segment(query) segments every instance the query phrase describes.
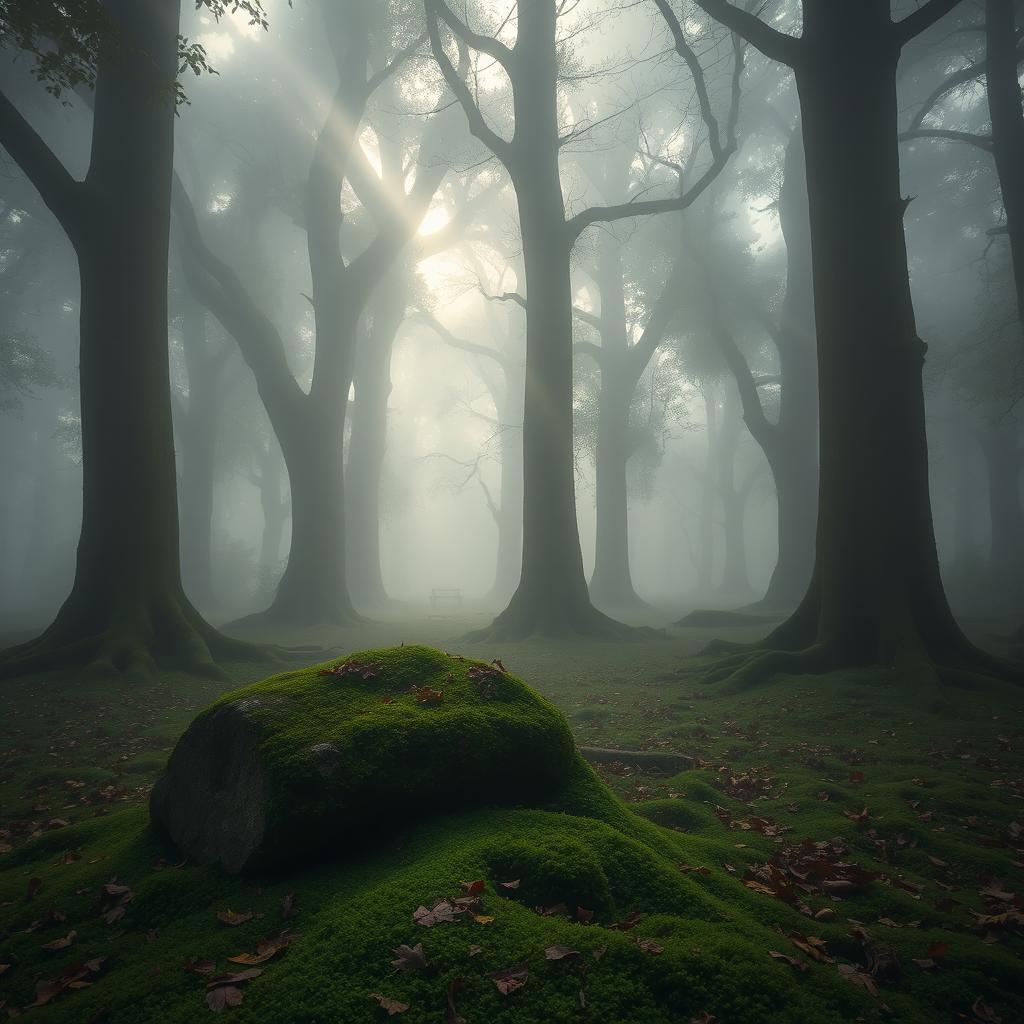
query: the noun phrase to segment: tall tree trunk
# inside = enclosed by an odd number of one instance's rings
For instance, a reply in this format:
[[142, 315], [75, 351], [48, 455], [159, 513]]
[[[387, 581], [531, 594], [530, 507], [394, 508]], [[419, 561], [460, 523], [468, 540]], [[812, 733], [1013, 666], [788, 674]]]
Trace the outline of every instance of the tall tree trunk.
[[1024, 507], [1021, 500], [1022, 455], [1015, 424], [997, 420], [989, 424], [985, 440], [985, 455], [988, 483], [990, 539], [989, 552], [989, 577], [990, 585], [1001, 611], [1008, 611], [1019, 616], [1024, 610]]
[[[911, 672], [935, 660], [954, 666], [969, 660], [973, 651], [950, 614], [940, 578], [930, 507], [922, 371], [925, 346], [917, 334], [908, 276], [898, 158], [896, 76], [899, 47], [893, 39], [888, 0], [850, 6], [818, 0], [806, 3], [801, 58], [796, 68], [804, 133], [811, 230], [821, 418], [821, 451], [816, 564], [809, 592], [795, 614], [768, 638], [769, 646], [804, 650], [804, 663], [819, 665], [892, 664]], [[761, 670], [782, 663], [762, 654]]]
[[85, 186], [87, 198], [80, 227], [71, 231], [81, 274], [81, 338], [80, 363], [83, 470], [83, 516], [73, 589], [50, 628], [36, 641], [8, 652], [0, 668], [3, 674], [50, 666], [90, 664], [101, 672], [149, 673], [157, 661], [219, 675], [211, 656], [240, 648], [205, 624], [184, 595], [180, 580], [176, 483], [168, 365], [167, 306], [169, 211], [175, 114], [169, 88], [177, 73], [178, 0], [111, 0], [105, 5], [133, 44], [101, 55], [95, 98], [91, 164]]
[[595, 563], [589, 589], [591, 598], [598, 606], [614, 609], [636, 608], [644, 605], [633, 587], [629, 561], [628, 528], [627, 465], [630, 456], [628, 430], [630, 409], [636, 382], [632, 375], [632, 362], [628, 357], [625, 299], [620, 244], [611, 231], [605, 231], [599, 243], [597, 282], [600, 298], [600, 325], [601, 340], [596, 457], [596, 526]]
[[1013, 0], [986, 0], [986, 84], [992, 131], [992, 152], [999, 181], [1010, 247], [1018, 310], [1024, 321], [1024, 112], [1018, 74], [1017, 3]]
[[214, 504], [215, 459], [223, 393], [222, 360], [209, 352], [205, 311], [197, 305], [189, 304], [184, 313], [183, 344], [189, 387], [187, 413], [179, 419], [178, 427], [182, 466], [180, 494], [181, 538], [181, 565], [183, 581], [187, 593], [201, 607], [208, 608], [216, 605], [211, 574]]
[[705, 413], [705, 465], [701, 480], [701, 497], [698, 515], [698, 526], [696, 587], [699, 595], [705, 594], [711, 590], [715, 548], [714, 537], [714, 515], [716, 504], [716, 488], [714, 478], [714, 467], [717, 460], [718, 442], [717, 405], [714, 385], [705, 380], [702, 388]]
[[779, 361], [780, 389], [779, 415], [775, 432], [778, 443], [766, 450], [776, 489], [778, 504], [778, 557], [765, 595], [756, 607], [774, 610], [792, 610], [799, 604], [810, 582], [814, 561], [818, 475], [818, 404], [810, 227], [808, 213], [802, 130], [796, 130], [787, 145], [780, 201], [780, 221], [787, 252], [786, 289], [776, 341]]
[[395, 339], [405, 316], [409, 287], [409, 269], [398, 264], [394, 271], [379, 285], [372, 304], [370, 321], [363, 334], [356, 354], [355, 391], [347, 462], [345, 468], [346, 496], [346, 536], [349, 589], [357, 607], [382, 608], [393, 603], [383, 584], [380, 540], [382, 475], [387, 448], [388, 402], [392, 390], [391, 361]]
[[531, 158], [515, 163], [514, 180], [522, 239], [528, 304], [526, 316], [526, 375], [523, 426], [524, 501], [522, 571], [518, 587], [509, 604], [483, 635], [514, 638], [540, 633], [549, 635], [607, 633], [618, 625], [592, 607], [585, 578], [576, 512], [573, 449], [572, 382], [572, 296], [568, 241], [558, 161], [556, 7], [545, 0], [527, 0], [519, 5], [517, 49], [521, 55], [516, 74], [514, 97], [517, 146]]
[[258, 568], [260, 596], [271, 591], [270, 583], [276, 588], [281, 567], [281, 550], [284, 527], [288, 514], [288, 505], [282, 494], [282, 461], [275, 439], [270, 438], [258, 461], [259, 473], [257, 478], [263, 522]]
[[746, 493], [736, 486], [736, 460], [742, 425], [741, 414], [734, 388], [728, 387], [723, 410], [723, 421], [719, 432], [715, 465], [709, 468], [709, 476], [717, 477], [717, 492], [722, 506], [724, 541], [724, 559], [720, 589], [730, 595], [747, 595], [750, 590], [746, 551], [745, 528]]

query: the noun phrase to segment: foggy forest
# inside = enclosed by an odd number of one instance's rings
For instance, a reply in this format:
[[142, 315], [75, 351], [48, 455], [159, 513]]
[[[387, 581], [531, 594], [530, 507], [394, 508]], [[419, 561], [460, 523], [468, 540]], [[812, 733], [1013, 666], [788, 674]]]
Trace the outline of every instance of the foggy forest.
[[0, 0], [0, 1015], [71, 1024], [190, 1024], [214, 1013], [251, 1024], [583, 1024], [1016, 1024], [1024, 1010], [1024, 1], [987, 0]]

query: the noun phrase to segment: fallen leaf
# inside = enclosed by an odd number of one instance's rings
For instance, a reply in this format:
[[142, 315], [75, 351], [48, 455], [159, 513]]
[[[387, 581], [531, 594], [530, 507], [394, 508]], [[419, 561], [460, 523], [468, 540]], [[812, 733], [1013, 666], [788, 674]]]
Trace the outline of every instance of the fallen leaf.
[[253, 919], [254, 915], [252, 911], [238, 913], [230, 909], [216, 913], [217, 920], [223, 924], [234, 927], [239, 926]]
[[566, 946], [556, 945], [545, 948], [545, 958], [548, 960], [561, 960], [565, 958], [580, 955], [579, 951]]
[[468, 951], [468, 956], [473, 957], [481, 953], [483, 948], [478, 945], [470, 944]]
[[493, 981], [496, 987], [501, 994], [506, 996], [522, 988], [526, 985], [529, 975], [527, 965], [519, 965], [519, 966], [487, 973], [486, 977]]
[[73, 928], [63, 937], [42, 945], [40, 948], [47, 951], [57, 951], [65, 949], [72, 945], [77, 937], [77, 933]]
[[858, 770], [850, 771], [849, 777], [849, 781], [855, 784], [859, 784], [865, 782], [865, 776], [863, 772]]
[[227, 958], [231, 962], [244, 965], [254, 965], [261, 964], [270, 960], [297, 940], [299, 936], [286, 931], [277, 937], [262, 940], [258, 943], [256, 953], [245, 953]]
[[774, 959], [780, 960], [788, 964], [799, 971], [805, 971], [809, 969], [808, 965], [796, 958], [774, 950], [769, 950], [768, 955]]
[[492, 923], [495, 919], [495, 917], [491, 915], [482, 915], [474, 914], [472, 917], [473, 921], [478, 924], [485, 925]]
[[446, 1010], [445, 1024], [465, 1024], [465, 1020], [458, 1014], [455, 1004], [455, 997], [462, 986], [464, 980], [460, 977], [455, 977], [449, 984], [447, 989], [446, 996], [447, 1005]]
[[502, 887], [509, 890], [515, 890], [519, 889], [521, 882], [520, 878], [505, 882], [499, 882], [498, 884]]
[[850, 964], [838, 964], [837, 969], [841, 977], [864, 989], [873, 997], [877, 997], [878, 993], [878, 989], [871, 977], [864, 973], [857, 966]]
[[592, 951], [592, 955], [595, 961], [600, 961], [606, 953], [608, 948], [605, 944]]
[[587, 924], [592, 923], [594, 916], [594, 911], [578, 906], [576, 913], [577, 919], [580, 923]]
[[243, 1000], [243, 993], [241, 989], [230, 985], [222, 985], [207, 991], [206, 1000], [210, 1010], [216, 1013], [222, 1012], [225, 1008], [239, 1006]]
[[185, 970], [198, 975], [208, 975], [213, 973], [216, 968], [216, 962], [209, 959], [204, 959], [194, 958], [187, 961], [184, 965]]
[[421, 942], [415, 945], [411, 947], [405, 944], [400, 945], [393, 950], [397, 959], [391, 961], [391, 966], [397, 971], [425, 970], [428, 965]]
[[460, 881], [460, 887], [464, 895], [475, 896], [483, 894], [486, 886], [484, 881], [471, 881], [473, 882]]
[[646, 938], [637, 938], [637, 944], [641, 950], [651, 955], [658, 955], [665, 950], [662, 946], [652, 939]]
[[972, 1004], [972, 1012], [978, 1020], [984, 1024], [1002, 1024], [1002, 1020], [991, 1007], [984, 1003], [980, 996]]
[[388, 1016], [393, 1016], [404, 1012], [409, 1009], [409, 1004], [387, 997], [379, 993], [372, 993], [371, 996], [378, 1004], [383, 1009], [388, 1013]]

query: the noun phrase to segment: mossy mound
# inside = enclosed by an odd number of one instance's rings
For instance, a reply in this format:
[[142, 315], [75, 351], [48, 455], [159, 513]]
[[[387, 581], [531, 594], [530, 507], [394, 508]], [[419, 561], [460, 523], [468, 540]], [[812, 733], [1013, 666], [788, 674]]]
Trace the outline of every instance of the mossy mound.
[[220, 864], [230, 872], [344, 852], [412, 817], [484, 805], [544, 806], [565, 785], [578, 761], [569, 727], [555, 707], [498, 665], [476, 662], [419, 646], [361, 652], [334, 663], [279, 675], [229, 694], [198, 715], [176, 746], [149, 802], [153, 821], [192, 861]]

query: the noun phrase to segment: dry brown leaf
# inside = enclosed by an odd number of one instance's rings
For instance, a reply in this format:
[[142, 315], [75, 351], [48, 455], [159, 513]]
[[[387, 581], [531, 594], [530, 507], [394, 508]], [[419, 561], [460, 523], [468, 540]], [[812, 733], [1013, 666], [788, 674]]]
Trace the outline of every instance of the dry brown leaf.
[[516, 966], [499, 971], [489, 972], [485, 976], [493, 981], [496, 987], [501, 994], [506, 996], [524, 987], [528, 981], [529, 973], [526, 964]]
[[239, 926], [253, 919], [254, 913], [251, 911], [239, 913], [229, 909], [217, 912], [216, 917], [218, 921], [225, 925], [235, 927]]
[[788, 964], [792, 967], [800, 971], [805, 971], [809, 969], [808, 965], [796, 958], [774, 950], [770, 950], [768, 954], [771, 958], [782, 961]]
[[411, 947], [404, 943], [392, 950], [397, 958], [391, 961], [391, 966], [397, 971], [425, 970], [428, 965], [421, 942]]
[[580, 955], [579, 951], [566, 946], [559, 945], [555, 945], [545, 948], [545, 958], [548, 960], [561, 960], [565, 958]]
[[47, 951], [57, 951], [65, 949], [72, 945], [77, 937], [77, 933], [73, 928], [63, 937], [42, 945], [40, 948]]
[[388, 1016], [392, 1016], [403, 1013], [409, 1009], [409, 1004], [404, 1003], [378, 993], [372, 993], [371, 996], [378, 1004], [381, 1008], [387, 1012]]

